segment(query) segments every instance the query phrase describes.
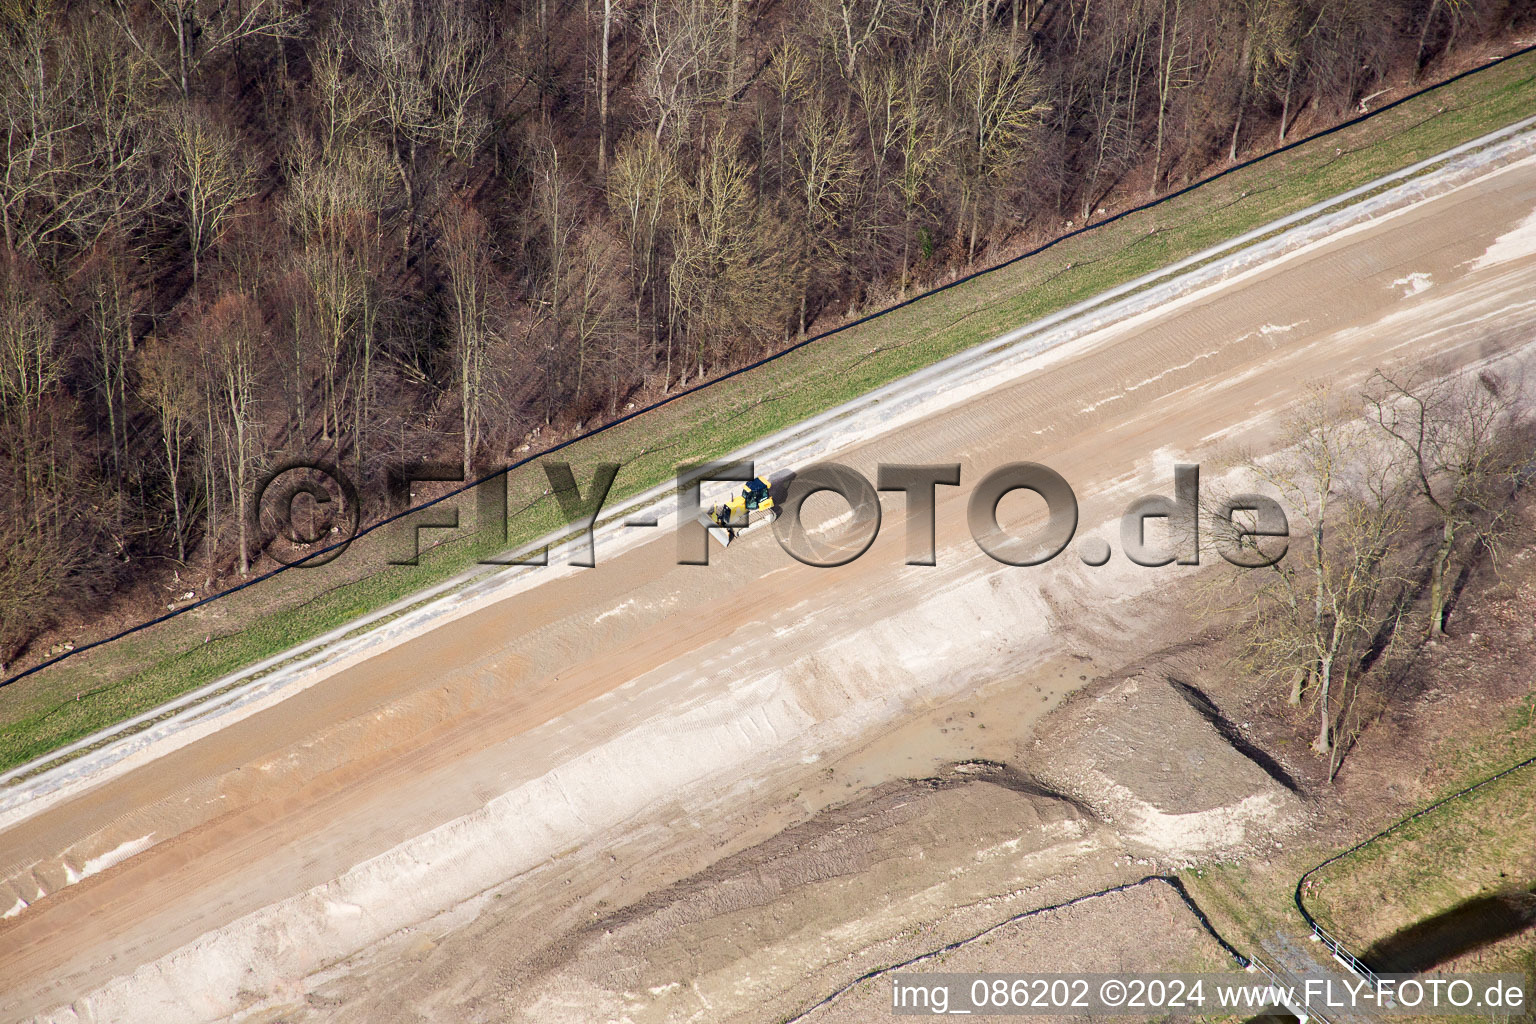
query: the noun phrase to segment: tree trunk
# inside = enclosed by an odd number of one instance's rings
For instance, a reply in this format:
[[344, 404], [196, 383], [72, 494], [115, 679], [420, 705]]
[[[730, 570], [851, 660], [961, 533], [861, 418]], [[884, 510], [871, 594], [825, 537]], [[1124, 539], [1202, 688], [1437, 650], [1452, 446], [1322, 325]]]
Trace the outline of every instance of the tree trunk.
[[1307, 681], [1311, 673], [1309, 669], [1299, 668], [1294, 670], [1292, 677], [1290, 694], [1287, 702], [1292, 706], [1299, 706], [1305, 693]]
[[1295, 73], [1295, 64], [1294, 59], [1289, 70], [1285, 89], [1279, 126], [1278, 141], [1282, 146], [1286, 139]]
[[541, 98], [548, 96], [550, 91], [549, 85], [550, 71], [550, 43], [548, 27], [548, 0], [539, 0], [537, 11], [537, 25], [539, 36], [540, 65], [539, 88]]
[[177, 557], [179, 562], [185, 563], [185, 531], [181, 508], [179, 480], [180, 445], [180, 429], [168, 430], [162, 428], [162, 438], [167, 457], [167, 467], [172, 498]]
[[1412, 81], [1417, 83], [1422, 65], [1424, 48], [1426, 44], [1428, 33], [1433, 24], [1442, 0], [1432, 0], [1424, 25], [1421, 32], [1416, 50], [1416, 56], [1412, 73]]
[[663, 386], [663, 394], [669, 393], [671, 388], [671, 370], [674, 344], [672, 324], [669, 322], [666, 329], [666, 353]]
[[1330, 700], [1331, 680], [1331, 656], [1322, 661], [1319, 672], [1317, 697], [1319, 721], [1318, 733], [1313, 745], [1314, 750], [1320, 754], [1330, 754], [1332, 750], [1333, 732]]
[[1447, 522], [1444, 527], [1442, 540], [1436, 551], [1432, 561], [1430, 588], [1430, 629], [1433, 634], [1445, 634], [1445, 609], [1449, 597], [1446, 587], [1446, 579], [1450, 557], [1454, 542], [1454, 530], [1451, 523]]
[[308, 440], [307, 435], [304, 396], [304, 364], [302, 346], [303, 329], [300, 325], [298, 307], [294, 306], [292, 329], [294, 363], [295, 369], [293, 379], [293, 394], [296, 422], [301, 442], [307, 444]]
[[120, 489], [122, 482], [122, 457], [119, 442], [117, 395], [119, 388], [118, 368], [120, 364], [111, 348], [112, 331], [103, 328], [98, 335], [98, 353], [102, 363], [103, 389], [106, 399], [108, 426], [111, 439], [113, 478]]
[[237, 444], [240, 449], [240, 461], [237, 467], [235, 486], [236, 492], [236, 506], [238, 522], [237, 535], [239, 546], [239, 572], [242, 577], [249, 575], [248, 516], [246, 485], [245, 430], [242, 425], [238, 430]]
[[731, 0], [730, 4], [729, 25], [729, 63], [727, 71], [727, 97], [734, 97], [736, 86], [737, 65], [738, 57], [738, 24], [740, 0]]
[[461, 423], [463, 442], [463, 459], [464, 471], [467, 475], [471, 471], [473, 446], [470, 383], [469, 352], [461, 352]]
[[909, 272], [910, 238], [910, 220], [907, 230], [904, 234], [903, 255], [901, 271], [899, 282], [899, 299], [904, 301], [906, 297]]
[[371, 296], [365, 295], [364, 300], [363, 323], [360, 336], [360, 379], [354, 414], [354, 461], [359, 481], [363, 479], [365, 438], [370, 412], [370, 388], [374, 341], [374, 315], [371, 308]]
[[600, 177], [605, 177], [607, 160], [608, 134], [609, 51], [613, 0], [603, 0], [603, 11], [601, 35], [599, 85], [599, 119], [600, 125], [598, 159], [598, 171]]
[[[1149, 197], [1156, 197], [1160, 180], [1167, 104], [1171, 87], [1169, 83], [1173, 54], [1166, 52], [1169, 45], [1167, 37], [1167, 0], [1163, 1], [1159, 33], [1159, 47], [1157, 83], [1158, 107], [1156, 120], [1154, 162], [1149, 189]], [[1174, 28], [1176, 44], [1177, 20], [1176, 14]]]
[[1240, 67], [1243, 77], [1240, 89], [1229, 150], [1229, 160], [1235, 162], [1237, 157], [1239, 139], [1252, 76], [1252, 63], [1253, 30], [1251, 26], [1245, 38], [1240, 63]]
[[189, 100], [189, 88], [187, 70], [187, 56], [188, 48], [187, 31], [189, 18], [184, 8], [179, 3], [175, 12], [176, 24], [175, 33], [177, 41], [178, 73], [178, 82], [181, 95], [184, 101]]
[[217, 477], [217, 438], [215, 420], [216, 397], [212, 392], [211, 375], [204, 391], [206, 446], [204, 460], [204, 484], [207, 493], [208, 511], [205, 520], [205, 546], [208, 562], [208, 572], [210, 579], [217, 568], [216, 561], [220, 513], [218, 497], [219, 488]]
[[182, 519], [181, 506], [179, 495], [179, 487], [173, 480], [172, 489], [174, 520], [175, 524], [177, 555], [177, 561], [184, 564], [186, 560], [185, 537], [185, 530]]

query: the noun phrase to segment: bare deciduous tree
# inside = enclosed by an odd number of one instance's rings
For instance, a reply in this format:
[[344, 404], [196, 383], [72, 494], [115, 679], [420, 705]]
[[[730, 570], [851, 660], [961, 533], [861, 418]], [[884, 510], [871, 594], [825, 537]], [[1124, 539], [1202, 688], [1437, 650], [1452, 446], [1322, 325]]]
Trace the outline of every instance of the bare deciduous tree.
[[676, 244], [667, 279], [673, 319], [689, 340], [689, 358], [693, 368], [701, 376], [710, 363], [729, 354], [732, 342], [751, 343], [778, 333], [789, 308], [781, 270], [787, 241], [782, 223], [762, 207], [752, 189], [750, 168], [732, 153], [729, 141], [717, 135], [704, 153], [693, 179], [682, 181], [677, 209]]
[[307, 49], [312, 76], [311, 87], [321, 159], [336, 159], [344, 147], [350, 145], [379, 113], [374, 104], [378, 96], [348, 71], [343, 43], [332, 34], [317, 40]]
[[1493, 540], [1502, 521], [1512, 513], [1511, 487], [1531, 456], [1520, 447], [1513, 429], [1520, 393], [1511, 383], [1487, 372], [1436, 379], [1424, 374], [1374, 374], [1365, 395], [1374, 419], [1406, 461], [1409, 483], [1435, 516], [1438, 536], [1429, 563], [1429, 630], [1444, 634], [1447, 603], [1458, 557]]
[[774, 52], [766, 72], [768, 85], [774, 99], [777, 113], [775, 164], [781, 174], [778, 183], [782, 185], [782, 172], [786, 165], [786, 134], [787, 116], [791, 107], [799, 102], [805, 94], [811, 74], [810, 58], [800, 46], [791, 41], [782, 45]]
[[1469, 0], [1431, 0], [1418, 40], [1414, 64], [1414, 76], [1416, 80], [1424, 65], [1424, 50], [1430, 31], [1437, 22], [1438, 17], [1442, 10], [1449, 14], [1454, 27], [1466, 13], [1471, 5]]
[[647, 132], [632, 137], [620, 151], [609, 180], [608, 198], [627, 243], [634, 269], [631, 276], [634, 301], [634, 320], [637, 339], [642, 335], [642, 304], [651, 298], [658, 276], [658, 249], [679, 188], [679, 175], [674, 161]]
[[464, 468], [468, 472], [479, 442], [487, 353], [492, 335], [488, 321], [490, 301], [489, 255], [484, 221], [469, 203], [460, 200], [450, 206], [441, 224], [440, 246], [451, 305], [451, 327], [454, 357], [459, 384]]
[[11, 430], [21, 463], [21, 485], [19, 497], [22, 506], [33, 509], [33, 526], [41, 533], [40, 504], [46, 466], [38, 454], [44, 431], [40, 421], [44, 401], [61, 379], [63, 369], [57, 356], [55, 327], [43, 304], [26, 291], [14, 271], [0, 267], [0, 411]]
[[837, 64], [847, 82], [856, 81], [861, 60], [884, 39], [907, 31], [918, 7], [909, 0], [820, 0], [817, 7], [819, 35], [831, 45], [836, 55]]
[[600, 23], [598, 100], [599, 110], [598, 172], [600, 177], [606, 176], [609, 145], [609, 90], [610, 44], [614, 24], [615, 0], [602, 0], [602, 11]]
[[1296, 59], [1296, 28], [1299, 14], [1295, 0], [1244, 0], [1236, 6], [1243, 25], [1241, 49], [1235, 70], [1238, 80], [1239, 92], [1236, 100], [1228, 156], [1228, 160], [1236, 160], [1242, 128], [1250, 97], [1256, 92], [1271, 92], [1277, 84], [1281, 69], [1289, 67]]
[[834, 271], [839, 257], [848, 253], [842, 234], [842, 223], [856, 197], [857, 175], [852, 136], [847, 126], [818, 99], [813, 100], [796, 125], [790, 156], [790, 178], [797, 190], [793, 207], [797, 229], [794, 236], [799, 254], [796, 263], [800, 299], [799, 332], [807, 330], [807, 302], [812, 283]]
[[182, 481], [184, 457], [199, 418], [198, 404], [199, 395], [195, 376], [183, 357], [161, 342], [145, 352], [140, 365], [140, 396], [155, 413], [160, 433], [160, 447], [171, 495], [176, 559], [181, 562], [186, 562], [187, 524], [185, 520]]
[[692, 131], [700, 107], [724, 100], [729, 94], [731, 48], [729, 6], [721, 0], [671, 0], [647, 6], [640, 24], [645, 52], [640, 74], [641, 97], [654, 121], [654, 137], [658, 143], [685, 137]]
[[405, 240], [408, 248], [424, 201], [418, 148], [433, 142], [458, 161], [468, 161], [481, 147], [489, 131], [489, 121], [482, 106], [492, 55], [489, 33], [477, 7], [466, 0], [423, 5], [419, 0], [368, 0], [360, 9], [355, 32], [349, 37], [352, 53], [364, 72], [361, 80], [374, 97], [367, 105], [378, 111], [400, 179], [406, 190], [409, 215]]
[[260, 312], [248, 295], [234, 293], [221, 296], [211, 305], [198, 326], [198, 339], [208, 356], [210, 412], [217, 437], [217, 452], [236, 522], [237, 570], [243, 576], [249, 574], [249, 541], [251, 484], [262, 460], [259, 417], [260, 387], [259, 357], [264, 332]]
[[910, 282], [911, 248], [915, 221], [926, 209], [933, 182], [944, 162], [952, 136], [950, 122], [935, 107], [925, 89], [926, 67], [920, 63], [905, 80], [898, 96], [893, 117], [896, 136], [895, 149], [899, 156], [899, 165], [892, 182], [899, 198], [902, 215], [902, 256], [898, 294], [904, 299]]
[[1161, 0], [1157, 29], [1158, 37], [1158, 53], [1154, 76], [1157, 99], [1157, 106], [1154, 154], [1149, 191], [1153, 196], [1157, 193], [1162, 177], [1166, 122], [1174, 95], [1179, 91], [1194, 85], [1197, 65], [1192, 56], [1181, 16], [1183, 12], [1183, 0]]
[[[302, 243], [298, 263], [308, 300], [306, 328], [317, 342], [322, 358], [320, 377], [323, 397], [322, 432], [326, 438], [339, 438], [349, 385], [356, 379], [358, 396], [364, 399], [372, 360], [372, 323], [376, 316], [376, 277], [380, 247], [374, 212], [388, 193], [387, 160], [358, 140], [324, 156], [302, 142], [296, 145], [289, 169], [290, 190], [283, 207], [290, 225]], [[363, 416], [356, 416], [354, 434], [361, 430]]]
[[128, 230], [149, 206], [152, 194], [145, 168], [150, 91], [143, 62], [121, 48], [107, 32], [95, 25], [61, 37], [49, 4], [18, 4], [14, 10], [0, 13], [0, 207], [0, 224], [8, 248], [35, 256], [69, 242], [88, 249], [113, 222]]
[[201, 259], [218, 238], [228, 218], [237, 206], [255, 193], [254, 175], [235, 135], [201, 109], [178, 108], [169, 113], [163, 125], [167, 183], [176, 203], [178, 218], [188, 234], [194, 281], [199, 277]]
[[114, 480], [121, 485], [124, 470], [123, 463], [128, 442], [127, 434], [129, 361], [134, 349], [130, 289], [122, 267], [116, 263], [107, 262], [96, 268], [87, 287], [85, 323], [92, 340], [91, 353], [97, 388], [105, 408]]
[[609, 370], [609, 410], [616, 404], [618, 385], [618, 368], [623, 362], [617, 342], [620, 321], [617, 311], [620, 299], [617, 270], [609, 241], [585, 229], [567, 250], [570, 265], [563, 275], [566, 282], [567, 298], [564, 311], [565, 331], [575, 355], [576, 366], [571, 391], [573, 405], [584, 414], [594, 389], [602, 383], [595, 372], [606, 364]]
[[239, 5], [217, 0], [148, 0], [148, 6], [157, 16], [160, 41], [136, 27], [138, 22], [128, 8], [127, 0], [115, 0], [117, 26], [166, 83], [173, 85], [185, 101], [191, 97], [191, 82], [199, 69], [245, 41], [256, 38], [282, 39], [297, 34], [303, 21], [299, 12], [284, 0], [247, 0]]
[[[1005, 38], [990, 37], [982, 44], [967, 48], [957, 64], [952, 96], [954, 114], [964, 129], [959, 163], [962, 209], [969, 212], [968, 255], [974, 259], [984, 208], [991, 208], [1000, 180], [1025, 157], [1031, 137], [1048, 107], [1040, 100], [1041, 90], [1037, 68], [1030, 55], [1016, 51]], [[966, 217], [962, 215], [956, 226], [961, 231]], [[955, 40], [951, 46], [965, 45]]]
[[[1244, 615], [1243, 637], [1246, 659], [1258, 672], [1290, 680], [1293, 705], [1309, 697], [1318, 720], [1313, 749], [1329, 758], [1329, 779], [1337, 773], [1343, 749], [1336, 736], [1351, 706], [1365, 657], [1383, 636], [1392, 636], [1390, 625], [1400, 606], [1396, 599], [1403, 579], [1393, 557], [1406, 525], [1406, 513], [1396, 481], [1396, 470], [1362, 422], [1341, 413], [1327, 393], [1317, 393], [1303, 405], [1286, 429], [1276, 456], [1245, 459], [1243, 468], [1277, 495], [1290, 520], [1291, 542], [1286, 557], [1254, 575], [1238, 574], [1240, 599], [1230, 610]], [[1219, 542], [1232, 521], [1213, 515], [1210, 532]]]

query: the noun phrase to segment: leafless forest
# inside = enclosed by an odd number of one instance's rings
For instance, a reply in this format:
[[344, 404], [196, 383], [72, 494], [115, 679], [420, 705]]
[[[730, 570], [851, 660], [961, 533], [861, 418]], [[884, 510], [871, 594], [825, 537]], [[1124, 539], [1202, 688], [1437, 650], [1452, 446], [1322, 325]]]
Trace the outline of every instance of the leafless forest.
[[376, 0], [291, 6], [287, 0], [0, 0], [0, 228], [0, 662], [12, 661], [51, 622], [92, 614], [175, 570], [204, 580], [249, 570], [248, 499], [261, 470], [283, 454], [324, 455], [353, 467], [370, 489], [407, 456], [490, 464], [518, 448], [740, 363], [858, 305], [907, 293], [1023, 238], [1174, 187], [1223, 162], [1347, 116], [1391, 81], [1402, 85], [1532, 17], [1526, 0], [536, 0]]

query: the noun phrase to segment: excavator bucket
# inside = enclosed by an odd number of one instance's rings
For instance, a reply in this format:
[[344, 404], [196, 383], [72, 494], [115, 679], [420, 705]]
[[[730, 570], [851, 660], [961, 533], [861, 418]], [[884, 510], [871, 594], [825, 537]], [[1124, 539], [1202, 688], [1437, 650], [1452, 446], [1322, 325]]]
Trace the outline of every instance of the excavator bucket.
[[736, 529], [722, 523], [714, 517], [719, 507], [717, 506], [712, 508], [701, 510], [698, 515], [699, 520], [705, 527], [710, 536], [724, 547], [728, 547], [735, 538]]
[[745, 522], [730, 519], [731, 525], [723, 525], [711, 515], [711, 510], [701, 511], [699, 518], [711, 537], [726, 548], [735, 540], [773, 522], [777, 517], [778, 513], [777, 509], [766, 509], [760, 512], [744, 514]]

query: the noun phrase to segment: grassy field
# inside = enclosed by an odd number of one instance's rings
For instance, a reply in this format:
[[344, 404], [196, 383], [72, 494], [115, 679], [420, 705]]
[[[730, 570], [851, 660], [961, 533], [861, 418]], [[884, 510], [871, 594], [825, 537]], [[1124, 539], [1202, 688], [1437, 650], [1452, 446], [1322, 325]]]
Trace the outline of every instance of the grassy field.
[[[1307, 907], [1321, 925], [1358, 955], [1388, 936], [1482, 895], [1531, 889], [1536, 880], [1536, 766], [1532, 764], [1446, 804], [1318, 870], [1303, 895]], [[1186, 884], [1219, 929], [1242, 948], [1258, 950], [1279, 932], [1300, 940], [1308, 931], [1293, 902], [1296, 884], [1305, 872], [1349, 846], [1329, 847], [1315, 841], [1289, 844], [1270, 858], [1204, 866], [1184, 873]], [[1536, 754], [1536, 694], [1472, 739], [1463, 737], [1443, 747], [1431, 758], [1433, 773], [1448, 780], [1439, 800]], [[1493, 949], [1483, 970], [1534, 970], [1536, 952], [1516, 937]], [[1371, 824], [1384, 829], [1390, 820]]]
[[[807, 346], [785, 357], [567, 448], [558, 457], [570, 462], [584, 485], [597, 462], [622, 464], [610, 503], [668, 480], [677, 464], [720, 455], [1014, 328], [1517, 120], [1536, 110], [1536, 55], [1526, 55], [1427, 94], [1357, 125], [1242, 169], [1178, 198], [1063, 242], [1043, 252]], [[15, 766], [324, 633], [474, 567], [477, 560], [506, 546], [500, 536], [477, 535], [473, 499], [459, 501], [464, 539], [441, 544], [412, 567], [387, 564], [402, 542], [398, 532], [386, 529], [362, 540], [328, 567], [292, 572], [102, 648], [83, 653], [0, 691], [0, 770]], [[509, 544], [524, 543], [562, 525], [538, 465], [529, 465], [508, 475]]]
[[[1304, 897], [1308, 908], [1322, 926], [1359, 950], [1413, 923], [1444, 912], [1468, 900], [1502, 891], [1528, 890], [1536, 885], [1536, 766], [1528, 765], [1454, 799], [1326, 866], [1313, 875]], [[1447, 769], [1464, 781], [1451, 788], [1452, 793], [1536, 754], [1536, 694], [1531, 694], [1503, 725], [1480, 743], [1460, 744], [1448, 752]]]
[[1416, 922], [1451, 909], [1472, 898], [1512, 889], [1529, 890], [1536, 882], [1536, 765], [1529, 766], [1457, 799], [1329, 865], [1313, 876], [1305, 896], [1307, 907], [1323, 926], [1357, 951]]

